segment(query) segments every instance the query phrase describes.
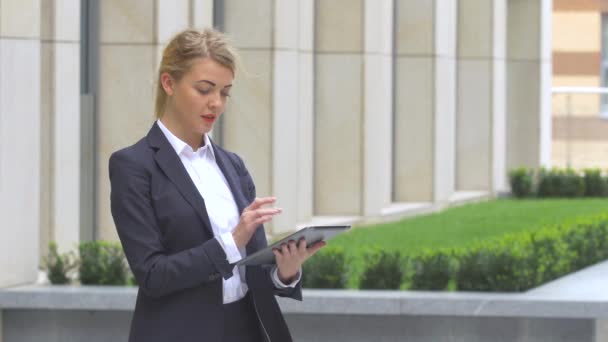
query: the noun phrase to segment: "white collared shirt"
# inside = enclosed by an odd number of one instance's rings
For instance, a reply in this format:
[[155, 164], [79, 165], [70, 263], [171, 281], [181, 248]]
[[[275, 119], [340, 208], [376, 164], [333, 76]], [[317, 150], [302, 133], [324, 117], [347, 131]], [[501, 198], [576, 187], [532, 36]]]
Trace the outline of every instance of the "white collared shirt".
[[[231, 233], [239, 222], [240, 214], [232, 193], [223, 174], [216, 163], [215, 154], [210, 140], [205, 133], [204, 138], [205, 145], [195, 151], [186, 143], [173, 134], [161, 121], [157, 119], [157, 124], [176, 152], [204, 201], [214, 235], [224, 250], [229, 263], [234, 263], [241, 259], [247, 252], [243, 249], [239, 250]], [[248, 287], [245, 281], [245, 267], [235, 267], [231, 278], [223, 280], [223, 303], [231, 303], [244, 297], [248, 291]], [[272, 279], [276, 287], [294, 287], [299, 280], [300, 276], [292, 283], [288, 285], [283, 284], [278, 278], [276, 266], [272, 273]]]

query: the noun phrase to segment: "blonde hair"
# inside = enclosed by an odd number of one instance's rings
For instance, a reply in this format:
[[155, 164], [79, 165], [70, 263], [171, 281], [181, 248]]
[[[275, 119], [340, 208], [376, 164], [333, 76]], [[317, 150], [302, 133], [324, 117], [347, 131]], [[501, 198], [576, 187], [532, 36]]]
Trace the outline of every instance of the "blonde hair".
[[190, 29], [184, 31], [176, 35], [168, 44], [164, 50], [158, 72], [156, 97], [155, 104], [155, 112], [156, 118], [160, 118], [163, 114], [167, 99], [167, 95], [161, 84], [160, 76], [165, 72], [169, 74], [175, 81], [179, 81], [184, 74], [189, 70], [194, 60], [200, 58], [210, 58], [225, 67], [231, 70], [234, 76], [236, 73], [238, 56], [236, 50], [229, 42], [223, 33], [211, 28], [208, 28], [201, 31]]

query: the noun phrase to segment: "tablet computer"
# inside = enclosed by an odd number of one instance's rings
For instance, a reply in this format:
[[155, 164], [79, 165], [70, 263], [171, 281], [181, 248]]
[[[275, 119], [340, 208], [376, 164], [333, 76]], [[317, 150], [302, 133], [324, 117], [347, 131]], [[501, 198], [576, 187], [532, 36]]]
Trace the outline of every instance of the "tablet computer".
[[292, 241], [299, 242], [302, 238], [306, 239], [307, 245], [308, 246], [320, 241], [326, 241], [343, 232], [349, 229], [351, 225], [335, 225], [333, 226], [312, 226], [306, 227], [274, 243], [263, 249], [251, 254], [235, 263], [237, 266], [249, 265], [275, 264], [275, 256], [273, 252], [273, 249], [281, 248], [282, 244]]

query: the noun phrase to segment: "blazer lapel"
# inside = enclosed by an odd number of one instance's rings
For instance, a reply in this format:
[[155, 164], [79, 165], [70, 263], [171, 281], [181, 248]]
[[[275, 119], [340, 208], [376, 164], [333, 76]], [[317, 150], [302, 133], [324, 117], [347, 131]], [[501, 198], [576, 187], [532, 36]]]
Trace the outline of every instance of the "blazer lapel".
[[204, 201], [188, 174], [179, 157], [162, 132], [155, 122], [147, 136], [150, 146], [156, 149], [155, 160], [159, 166], [182, 195], [193, 208], [203, 223], [208, 232], [213, 236], [213, 233]]
[[228, 183], [230, 189], [236, 202], [240, 214], [248, 204], [244, 196], [238, 174], [229, 159], [229, 156], [226, 155], [222, 149], [218, 148], [216, 144], [212, 142], [213, 149], [218, 166], [223, 174]]

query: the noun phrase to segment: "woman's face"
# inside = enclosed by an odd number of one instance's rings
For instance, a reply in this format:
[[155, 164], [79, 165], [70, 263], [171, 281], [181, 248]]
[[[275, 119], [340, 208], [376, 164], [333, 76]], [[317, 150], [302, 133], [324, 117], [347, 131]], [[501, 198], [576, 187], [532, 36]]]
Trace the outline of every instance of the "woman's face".
[[210, 131], [219, 117], [224, 111], [234, 77], [232, 71], [218, 63], [210, 58], [202, 58], [194, 61], [190, 69], [177, 83], [167, 74], [160, 75], [163, 87], [169, 96], [165, 112], [161, 120], [177, 136], [189, 144], [202, 145], [202, 136]]

